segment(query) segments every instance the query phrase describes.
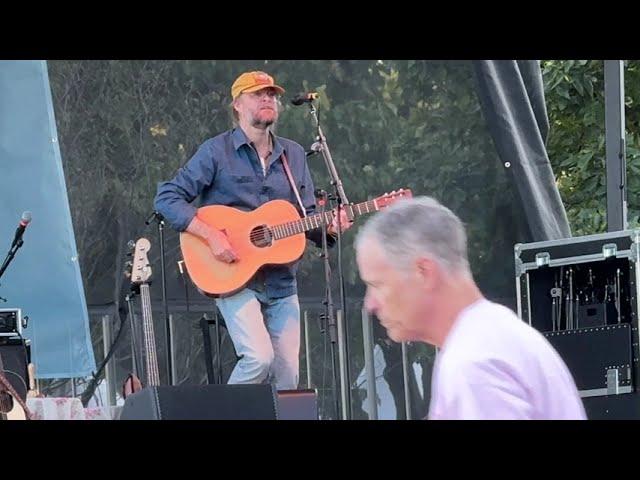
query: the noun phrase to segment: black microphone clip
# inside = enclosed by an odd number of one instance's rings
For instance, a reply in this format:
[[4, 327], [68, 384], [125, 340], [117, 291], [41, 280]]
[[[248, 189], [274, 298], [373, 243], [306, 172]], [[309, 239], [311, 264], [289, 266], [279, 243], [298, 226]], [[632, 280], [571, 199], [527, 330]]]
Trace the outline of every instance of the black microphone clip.
[[305, 154], [307, 157], [318, 153], [323, 150], [322, 149], [322, 144], [319, 142], [314, 142], [311, 146], [309, 150], [305, 151]]
[[294, 97], [291, 101], [292, 105], [299, 106], [305, 103], [311, 103], [318, 98], [319, 94], [315, 92], [310, 92], [308, 93], [302, 93], [295, 96]]
[[145, 221], [145, 224], [148, 225], [155, 219], [159, 222], [160, 222], [164, 221], [164, 217], [158, 212], [154, 210]]

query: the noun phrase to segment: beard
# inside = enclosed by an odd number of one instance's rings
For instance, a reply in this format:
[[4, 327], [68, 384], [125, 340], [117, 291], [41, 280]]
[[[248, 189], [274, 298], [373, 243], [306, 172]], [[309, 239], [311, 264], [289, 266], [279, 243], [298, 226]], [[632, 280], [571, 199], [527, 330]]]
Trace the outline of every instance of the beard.
[[252, 120], [252, 126], [256, 128], [259, 128], [264, 129], [270, 126], [275, 123], [275, 119], [271, 118], [272, 119], [265, 119], [255, 118], [255, 116]]
[[256, 128], [264, 129], [274, 124], [277, 119], [277, 114], [274, 110], [274, 113], [270, 115], [268, 114], [263, 114], [263, 112], [259, 112], [255, 115], [252, 116], [252, 120], [251, 125]]

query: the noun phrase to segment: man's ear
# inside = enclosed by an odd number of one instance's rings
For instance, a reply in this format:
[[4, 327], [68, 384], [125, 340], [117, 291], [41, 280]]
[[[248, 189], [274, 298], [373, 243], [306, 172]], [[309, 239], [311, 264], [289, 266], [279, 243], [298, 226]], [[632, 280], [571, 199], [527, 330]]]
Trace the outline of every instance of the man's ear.
[[232, 101], [232, 109], [237, 112], [238, 111], [239, 97], [235, 97], [237, 98]]
[[433, 290], [438, 282], [441, 275], [442, 274], [440, 266], [434, 259], [424, 256], [426, 257], [420, 257], [415, 260], [415, 272], [418, 278], [418, 281], [428, 290]]

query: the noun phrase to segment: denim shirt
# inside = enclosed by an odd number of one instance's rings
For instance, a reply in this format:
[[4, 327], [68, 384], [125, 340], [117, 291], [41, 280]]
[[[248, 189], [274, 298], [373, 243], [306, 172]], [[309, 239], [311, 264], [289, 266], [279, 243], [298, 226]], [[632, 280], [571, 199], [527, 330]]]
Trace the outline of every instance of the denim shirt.
[[[296, 142], [273, 135], [273, 151], [265, 174], [256, 150], [240, 127], [234, 128], [204, 142], [193, 156], [177, 173], [173, 179], [159, 184], [154, 203], [155, 208], [172, 228], [180, 232], [186, 229], [196, 214], [198, 206], [223, 205], [246, 211], [254, 210], [266, 202], [277, 199], [284, 199], [293, 204], [301, 215], [298, 202], [285, 172], [280, 155], [285, 154], [307, 215], [315, 213], [314, 187], [303, 147]], [[296, 273], [298, 265], [297, 261], [288, 264], [263, 266], [246, 287], [265, 292], [270, 298], [280, 298], [297, 293]], [[306, 233], [308, 238], [321, 245], [321, 230], [313, 230]], [[327, 236], [329, 246], [335, 242], [331, 236]], [[199, 195], [200, 199], [197, 207], [194, 201]]]

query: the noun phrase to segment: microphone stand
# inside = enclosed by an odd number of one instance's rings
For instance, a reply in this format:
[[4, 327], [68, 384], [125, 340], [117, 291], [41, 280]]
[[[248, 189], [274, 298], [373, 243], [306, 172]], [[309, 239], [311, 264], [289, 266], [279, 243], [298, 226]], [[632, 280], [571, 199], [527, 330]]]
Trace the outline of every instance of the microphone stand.
[[[330, 349], [332, 372], [332, 386], [334, 394], [335, 418], [340, 418], [340, 405], [338, 391], [339, 382], [336, 356], [337, 352], [336, 347], [338, 340], [337, 328], [334, 311], [334, 307], [331, 288], [331, 269], [329, 259], [327, 236], [327, 225], [322, 221], [322, 252], [320, 256], [323, 260], [325, 276], [325, 289], [324, 312], [321, 316], [326, 323], [330, 341]], [[329, 194], [323, 190], [319, 189], [315, 192], [320, 211], [323, 219]]]
[[12, 245], [0, 269], [0, 279], [15, 256], [18, 249], [24, 244], [21, 237], [14, 245]]
[[[0, 279], [4, 273], [15, 256], [19, 248], [23, 247], [23, 240], [21, 236], [19, 239], [12, 244], [8, 253], [0, 268]], [[0, 301], [7, 302], [7, 299], [0, 297]]]
[[[351, 208], [346, 208], [350, 204], [344, 191], [341, 180], [337, 172], [324, 134], [321, 128], [317, 110], [312, 99], [309, 103], [310, 112], [314, 119], [317, 129], [317, 140], [312, 149], [321, 153], [325, 161], [326, 166], [330, 176], [331, 184], [335, 187], [337, 202], [338, 202], [337, 209], [338, 219], [340, 219], [341, 209], [345, 208], [349, 219], [353, 220], [353, 213]], [[349, 340], [347, 314], [345, 302], [345, 294], [344, 279], [342, 265], [342, 249], [341, 244], [342, 234], [340, 221], [338, 221], [337, 236], [336, 238], [337, 250], [338, 277], [340, 289], [340, 299], [343, 317], [344, 348], [345, 374], [344, 384], [346, 385], [345, 399], [346, 407], [346, 419], [350, 419], [352, 415], [351, 400], [351, 379], [349, 361], [348, 338]], [[329, 284], [327, 287], [330, 290]]]
[[172, 368], [171, 334], [170, 321], [168, 312], [166, 279], [165, 260], [164, 235], [164, 218], [159, 212], [155, 211], [146, 219], [145, 224], [149, 225], [153, 219], [157, 222], [160, 248], [161, 275], [162, 299], [165, 321], [166, 332], [165, 336], [166, 342], [166, 362], [168, 378], [168, 385], [173, 385], [174, 383]]

